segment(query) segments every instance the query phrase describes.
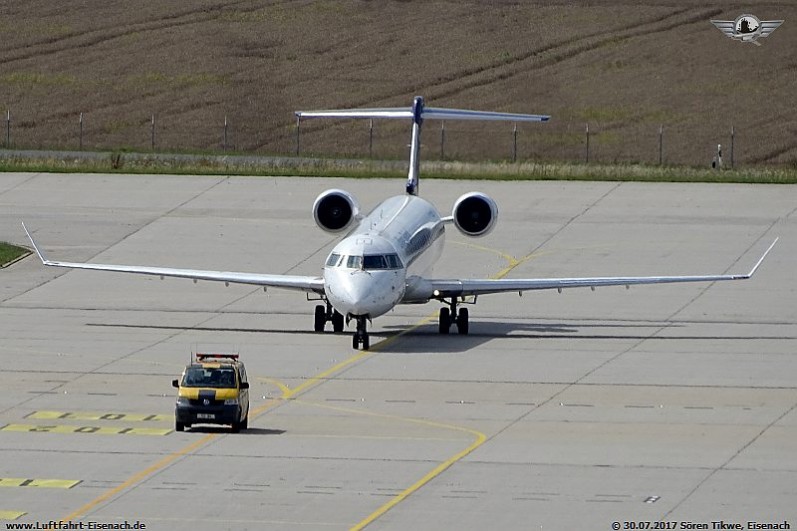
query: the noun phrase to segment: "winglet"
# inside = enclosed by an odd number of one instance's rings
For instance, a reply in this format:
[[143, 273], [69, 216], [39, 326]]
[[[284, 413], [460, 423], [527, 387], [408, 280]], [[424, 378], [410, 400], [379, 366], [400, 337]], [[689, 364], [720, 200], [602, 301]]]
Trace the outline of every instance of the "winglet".
[[772, 250], [779, 239], [778, 236], [770, 245], [750, 271], [748, 275], [745, 276], [745, 278], [749, 278], [753, 276], [756, 271], [762, 263], [771, 250]]
[[23, 222], [22, 223], [23, 229], [25, 230], [26, 234], [39, 258], [44, 265], [48, 265], [49, 262], [40, 251], [30, 233]]

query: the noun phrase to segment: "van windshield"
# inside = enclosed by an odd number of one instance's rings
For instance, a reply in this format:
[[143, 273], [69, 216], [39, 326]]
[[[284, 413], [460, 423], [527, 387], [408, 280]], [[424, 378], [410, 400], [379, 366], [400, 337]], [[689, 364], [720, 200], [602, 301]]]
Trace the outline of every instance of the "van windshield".
[[211, 368], [207, 368], [199, 366], [192, 366], [187, 368], [182, 382], [183, 387], [223, 388], [232, 388], [236, 387], [235, 370], [229, 367]]

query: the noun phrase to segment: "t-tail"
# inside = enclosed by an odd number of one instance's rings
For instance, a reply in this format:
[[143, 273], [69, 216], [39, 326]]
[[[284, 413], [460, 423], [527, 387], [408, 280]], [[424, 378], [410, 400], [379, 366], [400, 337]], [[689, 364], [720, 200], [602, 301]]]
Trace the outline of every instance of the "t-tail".
[[406, 194], [417, 195], [419, 188], [420, 164], [420, 139], [422, 124], [425, 119], [454, 120], [483, 120], [521, 122], [547, 122], [551, 116], [545, 115], [523, 114], [426, 107], [422, 96], [415, 96], [411, 108], [380, 108], [306, 111], [295, 111], [297, 118], [392, 118], [411, 119], [413, 124], [411, 135], [409, 168], [406, 186]]

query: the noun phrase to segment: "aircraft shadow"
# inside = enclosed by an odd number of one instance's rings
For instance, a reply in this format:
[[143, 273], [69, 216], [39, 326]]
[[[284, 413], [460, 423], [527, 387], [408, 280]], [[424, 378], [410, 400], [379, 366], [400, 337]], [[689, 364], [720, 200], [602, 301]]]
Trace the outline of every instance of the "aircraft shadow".
[[[650, 334], [616, 333], [609, 333], [609, 330], [624, 330], [629, 332], [635, 328], [656, 329], [664, 323], [624, 323], [620, 324], [578, 323], [571, 324], [561, 323], [535, 323], [479, 321], [471, 321], [468, 335], [459, 335], [454, 325], [449, 335], [440, 335], [436, 323], [423, 325], [403, 333], [401, 341], [396, 341], [379, 348], [379, 352], [392, 353], [414, 353], [427, 352], [438, 353], [465, 352], [496, 338], [515, 340], [544, 339], [587, 340], [615, 340], [622, 339], [635, 340], [651, 338]], [[398, 334], [407, 328], [400, 326], [388, 326], [387, 329], [396, 329]], [[668, 328], [679, 327], [683, 325], [666, 324]], [[592, 329], [596, 329], [594, 333], [583, 333]], [[598, 333], [605, 329], [607, 333]], [[680, 338], [668, 336], [673, 339]]]
[[[431, 323], [413, 328], [408, 324], [385, 326], [371, 332], [371, 344], [375, 351], [387, 353], [441, 353], [466, 352], [496, 338], [508, 340], [525, 340], [534, 339], [582, 341], [631, 340], [689, 340], [704, 341], [721, 340], [794, 339], [789, 337], [745, 335], [675, 335], [671, 333], [664, 335], [652, 335], [653, 331], [665, 327], [670, 330], [688, 326], [683, 324], [649, 321], [606, 323], [584, 322], [562, 323], [531, 323], [471, 320], [469, 335], [459, 335], [454, 325], [448, 335], [439, 335], [437, 323]], [[191, 331], [287, 334], [301, 336], [311, 336], [319, 333], [309, 330], [298, 330], [222, 327], [182, 327], [178, 326], [98, 323], [87, 323], [88, 326]], [[332, 339], [337, 338], [334, 348], [350, 344], [351, 330], [334, 334], [329, 330], [324, 333]], [[401, 338], [381, 346], [382, 341], [400, 334]], [[633, 333], [634, 329], [645, 329], [650, 333]]]

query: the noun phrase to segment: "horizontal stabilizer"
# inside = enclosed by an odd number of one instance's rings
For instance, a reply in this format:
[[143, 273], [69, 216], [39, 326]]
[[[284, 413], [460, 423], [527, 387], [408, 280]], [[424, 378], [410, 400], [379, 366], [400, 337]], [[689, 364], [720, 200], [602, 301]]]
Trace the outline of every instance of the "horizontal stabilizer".
[[[424, 107], [420, 114], [420, 119], [461, 120], [506, 121], [529, 122], [544, 122], [550, 119], [549, 115], [524, 114], [481, 111], [458, 109]], [[372, 118], [405, 119], [412, 119], [414, 115], [412, 108], [373, 108], [371, 109], [355, 109], [300, 111], [296, 111], [295, 115], [299, 118]]]
[[407, 194], [418, 195], [420, 168], [420, 139], [421, 127], [425, 119], [448, 120], [463, 120], [525, 122], [547, 122], [551, 116], [545, 115], [510, 113], [456, 109], [425, 107], [423, 97], [415, 96], [412, 107], [325, 110], [301, 111], [294, 112], [298, 120], [305, 118], [367, 118], [410, 119], [413, 125], [411, 134], [409, 167], [406, 188]]

